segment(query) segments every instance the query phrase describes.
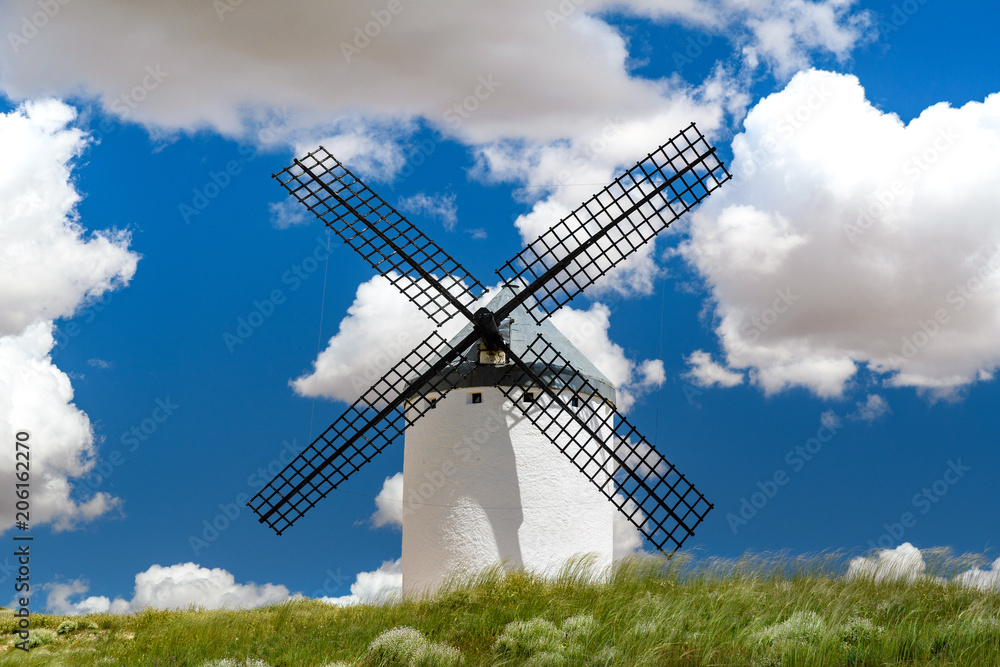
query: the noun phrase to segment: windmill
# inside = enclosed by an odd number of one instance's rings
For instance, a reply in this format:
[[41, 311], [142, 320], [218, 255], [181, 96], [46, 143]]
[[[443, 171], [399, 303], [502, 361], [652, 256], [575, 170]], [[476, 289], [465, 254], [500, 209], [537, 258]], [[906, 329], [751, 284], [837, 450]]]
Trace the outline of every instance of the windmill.
[[677, 550], [714, 506], [616, 410], [614, 387], [548, 321], [549, 316], [607, 273], [731, 177], [693, 122], [573, 211], [496, 270], [505, 285], [486, 306], [473, 310], [485, 287], [321, 146], [273, 177], [439, 326], [460, 313], [468, 323], [452, 341], [434, 332], [397, 363], [247, 503], [279, 536], [329, 493], [405, 433], [404, 494], [422, 486], [430, 490], [420, 508], [403, 517], [403, 590], [433, 585], [458, 568], [491, 565], [490, 559], [534, 569], [552, 567], [583, 548], [609, 563], [615, 507], [659, 550]]

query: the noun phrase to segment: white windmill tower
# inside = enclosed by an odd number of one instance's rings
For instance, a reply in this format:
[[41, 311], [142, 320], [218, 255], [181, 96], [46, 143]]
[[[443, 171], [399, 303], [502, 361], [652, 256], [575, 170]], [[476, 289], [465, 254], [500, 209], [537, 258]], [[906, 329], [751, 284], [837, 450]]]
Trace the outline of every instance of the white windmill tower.
[[[614, 464], [608, 452], [612, 433], [603, 425], [615, 403], [615, 387], [548, 319], [538, 325], [521, 304], [497, 328], [505, 342], [522, 359], [540, 335], [597, 394], [588, 396], [582, 382], [571, 388], [576, 378], [567, 374], [554, 377], [552, 364], [536, 364], [536, 373], [550, 376], [548, 385], [570, 409], [582, 414], [595, 412], [599, 419], [587, 419], [603, 441], [584, 440], [590, 480], [563, 452], [570, 443], [556, 443], [523, 413], [535, 416], [549, 400], [537, 387], [520, 387], [517, 375], [509, 372], [504, 355], [472, 346], [458, 367], [467, 372], [444, 398], [429, 396], [421, 400], [435, 400], [434, 410], [408, 428], [405, 434], [402, 555], [404, 593], [431, 588], [450, 575], [504, 562], [506, 566], [540, 572], [555, 572], [575, 557], [588, 553], [593, 571], [603, 572], [612, 564], [614, 508], [597, 485], [613, 492]], [[517, 288], [505, 287], [485, 307], [494, 313], [512, 299]], [[453, 341], [459, 341], [473, 329], [470, 323]]]
[[461, 313], [469, 323], [451, 342], [434, 332], [371, 387], [325, 431], [247, 503], [279, 535], [331, 491], [405, 432], [404, 493], [429, 485], [428, 499], [404, 517], [403, 552], [404, 589], [430, 588], [454, 571], [481, 569], [503, 559], [510, 565], [548, 572], [579, 553], [596, 554], [596, 564], [611, 563], [613, 504], [657, 549], [678, 548], [713, 506], [614, 409], [614, 387], [547, 321], [549, 316], [731, 178], [701, 133], [691, 124], [534, 241], [497, 271], [506, 285], [486, 307], [471, 311], [484, 289], [468, 272], [321, 147], [274, 176], [281, 184], [439, 325]]

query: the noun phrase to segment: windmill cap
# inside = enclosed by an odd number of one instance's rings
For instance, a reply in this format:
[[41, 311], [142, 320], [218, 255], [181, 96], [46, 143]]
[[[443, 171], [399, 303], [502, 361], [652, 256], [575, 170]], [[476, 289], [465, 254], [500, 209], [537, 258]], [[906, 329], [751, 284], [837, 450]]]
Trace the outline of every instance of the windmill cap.
[[[540, 334], [564, 360], [596, 390], [598, 394], [612, 403], [616, 404], [616, 393], [613, 383], [593, 365], [591, 361], [547, 318], [538, 324], [523, 303], [515, 308], [503, 322], [497, 322], [513, 353], [527, 362], [526, 356], [536, 355], [525, 351]], [[454, 387], [459, 388], [481, 388], [497, 386], [512, 386], [513, 382], [508, 375], [509, 366], [499, 366], [477, 363], [479, 348], [477, 343], [466, 352], [460, 366], [462, 372], [469, 371]], [[553, 359], [550, 353], [529, 364], [536, 373], [551, 386], [562, 388], [569, 382], [569, 388], [574, 388], [567, 374], [556, 382], [556, 376], [561, 374], [548, 363]], [[495, 312], [511, 300], [519, 288], [508, 283], [502, 287], [486, 306], [490, 311]], [[472, 332], [474, 326], [470, 323], [448, 342], [454, 346]]]

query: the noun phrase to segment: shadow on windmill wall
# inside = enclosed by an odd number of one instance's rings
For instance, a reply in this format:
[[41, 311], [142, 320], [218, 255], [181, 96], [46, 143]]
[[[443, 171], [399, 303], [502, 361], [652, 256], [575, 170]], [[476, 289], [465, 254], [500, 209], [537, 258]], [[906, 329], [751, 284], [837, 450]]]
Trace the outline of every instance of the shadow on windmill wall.
[[403, 541], [404, 587], [412, 589], [437, 583], [442, 569], [460, 570], [463, 564], [474, 562], [494, 563], [503, 559], [507, 567], [516, 568], [523, 566], [520, 532], [524, 520], [516, 454], [510, 431], [525, 419], [514, 410], [504, 411], [497, 402], [472, 403], [472, 392], [453, 390], [432, 412], [433, 417], [420, 420], [407, 431], [404, 467]]
[[[508, 428], [499, 430], [489, 442], [489, 467], [492, 473], [503, 479], [513, 480], [500, 494], [490, 497], [497, 502], [491, 507], [485, 508], [490, 524], [493, 528], [496, 547], [502, 559], [508, 559], [508, 567], [519, 568], [524, 564], [519, 537], [519, 532], [524, 519], [517, 466], [517, 461], [510, 433], [513, 425], [509, 420], [513, 418], [515, 424], [523, 418], [509, 412], [504, 415]], [[468, 491], [474, 492], [475, 488]]]

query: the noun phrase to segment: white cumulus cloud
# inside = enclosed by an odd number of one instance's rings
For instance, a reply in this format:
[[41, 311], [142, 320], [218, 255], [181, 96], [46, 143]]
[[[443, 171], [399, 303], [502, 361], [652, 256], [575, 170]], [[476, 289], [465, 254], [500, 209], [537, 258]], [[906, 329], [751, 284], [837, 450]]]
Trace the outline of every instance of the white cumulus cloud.
[[[526, 239], [532, 238], [546, 212], [570, 210], [609, 180], [620, 166], [629, 164], [694, 119], [710, 134], [722, 126], [724, 115], [742, 116], [752, 76], [772, 70], [781, 75], [807, 65], [815, 52], [845, 58], [866, 35], [867, 14], [855, 9], [853, 0], [669, 1], [633, 0], [542, 6], [528, 0], [477, 6], [451, 0], [413, 9], [406, 3], [385, 7], [289, 0], [280, 4], [194, 3], [183, 5], [106, 0], [61, 4], [40, 31], [24, 23], [39, 10], [35, 0], [11, 0], [0, 6], [0, 24], [11, 26], [8, 49], [0, 50], [0, 89], [15, 100], [51, 95], [95, 100], [108, 114], [162, 132], [211, 129], [229, 136], [252, 137], [262, 145], [286, 144], [300, 153], [321, 143], [362, 175], [388, 181], [408, 164], [407, 143], [422, 126], [473, 147], [484, 176], [522, 182], [544, 202], [517, 223]], [[641, 16], [658, 23], [691, 25], [728, 40], [740, 66], [719, 65], [707, 80], [692, 86], [679, 77], [648, 78], [634, 75], [627, 33], [602, 16], [607, 11]], [[647, 291], [655, 266], [648, 247], [606, 281], [608, 288]], [[295, 220], [275, 211], [279, 225]], [[310, 44], [309, 49], [288, 49], [288, 44]], [[679, 40], [672, 50], [682, 52], [687, 44]]]
[[90, 596], [74, 602], [69, 598], [89, 592], [89, 584], [84, 580], [78, 579], [67, 583], [51, 583], [43, 585], [43, 590], [47, 591], [46, 606], [50, 613], [65, 615], [81, 615], [93, 613], [127, 613], [129, 609], [126, 601], [117, 597], [113, 602], [105, 596]]
[[[692, 86], [678, 77], [650, 79], [633, 75], [627, 35], [600, 15], [609, 8], [664, 23], [680, 22], [728, 36], [751, 70], [762, 62], [780, 73], [805, 65], [816, 51], [844, 57], [864, 38], [865, 15], [850, 0], [780, 1], [713, 0], [709, 2], [631, 0], [545, 8], [527, 0], [478, 7], [454, 0], [413, 9], [404, 2], [398, 11], [351, 4], [289, 0], [281, 4], [194, 3], [182, 6], [109, 0], [61, 4], [42, 30], [24, 28], [25, 18], [39, 11], [34, 0], [12, 0], [0, 6], [0, 23], [14, 27], [7, 37], [11, 48], [0, 52], [0, 89], [16, 100], [51, 95], [95, 100], [107, 113], [158, 131], [211, 129], [229, 136], [252, 137], [261, 145], [284, 143], [301, 153], [321, 143], [363, 176], [389, 181], [408, 166], [408, 142], [420, 128], [430, 128], [472, 147], [478, 177], [524, 184], [535, 207], [515, 222], [525, 242], [531, 241], [631, 163], [694, 119], [709, 136], [724, 126], [726, 115], [742, 116], [749, 77], [721, 66], [705, 81]], [[654, 243], [642, 248], [595, 287], [627, 294], [650, 293], [657, 271]], [[295, 225], [309, 218], [282, 201], [271, 208], [277, 226]], [[446, 226], [455, 225], [450, 205], [410, 202], [441, 216]], [[312, 45], [307, 49], [284, 49], [290, 43]]]
[[453, 231], [457, 223], [457, 215], [456, 198], [455, 194], [428, 195], [423, 192], [400, 200], [398, 204], [400, 212], [421, 215], [426, 215], [440, 220], [446, 230]]
[[[30, 434], [33, 479], [45, 481], [32, 488], [32, 524], [50, 523], [55, 530], [63, 530], [91, 520], [117, 506], [118, 500], [102, 492], [79, 502], [71, 498], [73, 480], [85, 476], [95, 465], [95, 440], [89, 417], [74, 405], [71, 379], [52, 363], [54, 320], [72, 315], [86, 302], [129, 282], [140, 257], [129, 250], [129, 236], [122, 232], [86, 232], [75, 211], [80, 198], [72, 183], [72, 164], [88, 143], [82, 132], [68, 127], [76, 111], [56, 100], [26, 104], [11, 113], [0, 114], [0, 143], [3, 147], [0, 174], [0, 440], [13, 443], [18, 432]], [[0, 530], [7, 530], [14, 522], [14, 496], [6, 496], [0, 503]], [[0, 463], [0, 482], [13, 488], [15, 469], [13, 456]]]
[[851, 13], [854, 0], [831, 0], [816, 2], [804, 0], [788, 0], [778, 3], [761, 2], [749, 3], [738, 0], [728, 0], [724, 3], [728, 11], [738, 14], [746, 12], [745, 22], [752, 37], [745, 40], [744, 55], [750, 62], [761, 58], [770, 65], [779, 77], [785, 77], [808, 66], [812, 51], [828, 52], [843, 61], [857, 44], [873, 37], [871, 16], [867, 12]]
[[[577, 127], [547, 141], [503, 136], [479, 143], [477, 174], [485, 179], [518, 181], [528, 186], [522, 193], [533, 205], [531, 211], [518, 217], [515, 223], [526, 245], [583, 203], [603, 185], [695, 119], [701, 131], [711, 138], [721, 129], [726, 115], [739, 119], [745, 111], [747, 101], [746, 84], [762, 63], [783, 77], [809, 64], [811, 53], [822, 50], [842, 58], [868, 36], [869, 14], [852, 10], [853, 2], [840, 0], [748, 3], [738, 0], [658, 2], [635, 0], [611, 3], [615, 10], [629, 12], [664, 22], [681, 21], [712, 31], [725, 31], [746, 65], [741, 72], [718, 64], [709, 77], [695, 86], [663, 89], [664, 99], [652, 107], [619, 106], [613, 113], [598, 113], [589, 126]], [[651, 293], [658, 270], [655, 258], [656, 242], [643, 246], [590, 289], [592, 294], [611, 292], [625, 296]], [[561, 18], [565, 4], [557, 11], [545, 11], [555, 30], [589, 30], [594, 21], [575, 15]], [[614, 39], [606, 40], [616, 55], [621, 51]]]
[[943, 396], [991, 376], [1000, 361], [1000, 229], [994, 213], [1000, 206], [1000, 93], [955, 109], [943, 103], [928, 108], [909, 124], [872, 106], [856, 77], [810, 70], [796, 75], [785, 89], [760, 101], [747, 115], [744, 132], [733, 140], [733, 179], [694, 213], [681, 254], [701, 273], [710, 291], [726, 368], [747, 372], [751, 381], [769, 394], [800, 385], [823, 397], [841, 396], [860, 368], [868, 367], [888, 386], [909, 386]]
[[894, 549], [886, 549], [879, 551], [874, 557], [858, 557], [851, 560], [846, 575], [846, 579], [871, 579], [877, 582], [898, 580], [915, 581], [924, 577], [926, 569], [926, 563], [919, 549], [907, 542], [900, 545]]
[[[638, 530], [621, 511], [616, 511], [613, 516], [613, 559], [617, 561], [643, 552], [642, 547], [644, 543], [644, 538]], [[637, 509], [637, 504], [628, 498], [625, 502], [625, 510], [631, 513]], [[641, 511], [634, 516], [644, 518]], [[620, 501], [622, 497], [619, 493], [618, 497]]]
[[87, 298], [94, 298], [129, 281], [135, 273], [138, 256], [128, 249], [129, 237], [125, 232], [85, 232], [75, 212], [80, 197], [71, 180], [72, 163], [89, 143], [83, 132], [67, 127], [76, 115], [71, 107], [55, 100], [28, 104], [8, 114], [0, 114], [0, 143], [4, 148], [0, 161], [0, 263], [0, 335], [18, 334], [34, 322], [71, 316]]
[[[91, 95], [109, 112], [125, 119], [165, 129], [212, 129], [232, 135], [241, 134], [271, 108], [287, 109], [289, 135], [316, 134], [332, 124], [349, 126], [343, 132], [366, 137], [356, 126], [359, 116], [387, 125], [406, 124], [421, 116], [444, 131], [480, 142], [523, 133], [547, 140], [593, 124], [593, 120], [627, 107], [643, 113], [685, 92], [668, 84], [630, 76], [625, 39], [610, 25], [581, 11], [554, 31], [540, 6], [527, 0], [498, 5], [474, 6], [455, 0], [417, 7], [402, 3], [396, 14], [377, 6], [289, 0], [280, 4], [199, 3], [176, 5], [108, 0], [93, 0], [85, 5], [63, 4], [45, 27], [23, 43], [4, 45], [1, 84], [11, 97]], [[18, 29], [39, 7], [31, 0], [11, 0], [0, 7], [0, 24]], [[293, 44], [310, 44], [309, 49], [288, 48]]]
[[682, 375], [696, 385], [702, 387], [712, 387], [716, 386], [727, 387], [732, 387], [743, 383], [744, 377], [742, 373], [731, 371], [713, 360], [708, 352], [697, 350], [686, 359], [690, 369]]
[[[351, 403], [434, 330], [434, 325], [418, 308], [404, 297], [384, 277], [376, 276], [358, 287], [355, 299], [335, 334], [316, 360], [312, 371], [292, 381], [294, 390], [302, 396], [322, 396]], [[623, 349], [609, 338], [611, 312], [607, 306], [596, 302], [586, 311], [565, 307], [552, 316], [552, 322], [617, 388], [619, 410], [627, 411], [637, 398], [660, 387], [666, 378], [661, 360], [635, 360], [628, 357]], [[456, 334], [465, 323], [463, 318], [455, 317], [439, 330], [445, 339]], [[491, 297], [489, 292], [482, 299], [483, 303]]]
[[[846, 575], [847, 580], [855, 579], [872, 580], [878, 582], [902, 580], [908, 582], [932, 581], [938, 583], [947, 583], [945, 578], [928, 574], [926, 559], [919, 549], [906, 541], [894, 549], [881, 549], [874, 556], [853, 558], [849, 563]], [[975, 567], [953, 577], [952, 581], [958, 585], [981, 590], [1000, 592], [1000, 559], [996, 559], [989, 569]]]
[[289, 197], [278, 202], [270, 203], [269, 210], [272, 224], [279, 229], [283, 229], [312, 222], [314, 218], [298, 200]]
[[401, 558], [394, 561], [385, 561], [377, 570], [359, 573], [350, 588], [350, 595], [337, 597], [325, 597], [319, 599], [329, 604], [341, 606], [359, 604], [373, 604], [394, 599], [401, 595], [402, 589], [402, 571]]
[[595, 303], [587, 310], [579, 310], [565, 306], [551, 316], [552, 323], [615, 385], [617, 392], [617, 409], [626, 413], [639, 397], [660, 387], [666, 379], [661, 359], [637, 361], [628, 357], [623, 348], [609, 338], [611, 311], [605, 304]]
[[[0, 432], [7, 441], [13, 443], [18, 433], [27, 433], [26, 443], [30, 448], [32, 478], [42, 482], [32, 486], [31, 515], [33, 526], [50, 522], [55, 530], [65, 530], [100, 516], [120, 504], [117, 499], [101, 491], [82, 503], [71, 498], [72, 480], [84, 477], [95, 465], [94, 436], [89, 418], [72, 403], [73, 391], [69, 377], [52, 364], [49, 354], [54, 344], [51, 323], [40, 322], [30, 326], [21, 336], [0, 336]], [[14, 455], [0, 460], [0, 482], [14, 488], [16, 470]], [[0, 503], [0, 529], [6, 530], [14, 524], [14, 498], [13, 494]]]
[[[547, 8], [526, 0], [482, 6], [450, 0], [426, 6], [352, 4], [288, 0], [276, 6], [268, 3], [136, 3], [125, 0], [92, 0], [84, 5], [61, 3], [42, 29], [24, 28], [40, 7], [32, 0], [11, 0], [0, 6], [0, 24], [8, 26], [0, 69], [4, 91], [17, 98], [90, 94], [116, 116], [163, 128], [209, 128], [238, 134], [267, 108], [288, 108], [294, 128], [311, 128], [359, 117], [405, 122], [419, 115], [447, 130], [482, 141], [526, 132], [536, 137], [562, 136], [626, 108], [644, 116], [685, 93], [678, 85], [631, 76], [626, 40], [613, 26], [592, 14], [609, 8], [643, 15], [665, 23], [683, 21], [734, 35], [734, 47], [782, 73], [804, 66], [817, 50], [844, 58], [863, 37], [864, 16], [843, 0], [766, 0], [750, 3], [739, 0], [605, 1], [584, 7], [568, 3]], [[309, 44], [309, 49], [288, 48], [294, 44]]]
[[1000, 592], [1000, 558], [992, 563], [991, 569], [974, 568], [958, 576], [958, 582], [965, 586], [982, 590]]
[[371, 521], [376, 528], [388, 525], [402, 528], [403, 522], [403, 473], [399, 472], [392, 476], [385, 479], [381, 490], [375, 499], [376, 511], [371, 517]]
[[191, 562], [166, 566], [154, 565], [147, 570], [136, 575], [132, 600], [117, 598], [111, 600], [104, 596], [91, 596], [75, 602], [69, 598], [89, 592], [87, 582], [78, 579], [68, 583], [51, 583], [46, 585], [48, 610], [53, 614], [122, 613], [140, 611], [148, 607], [156, 609], [181, 609], [193, 606], [209, 609], [232, 609], [247, 608], [283, 602], [291, 597], [286, 587], [272, 584], [236, 583], [234, 575], [221, 568], [205, 568]]
[[[688, 22], [708, 28], [724, 29], [751, 69], [767, 63], [781, 78], [807, 66], [814, 53], [827, 53], [841, 60], [846, 58], [855, 46], [873, 37], [873, 18], [869, 12], [854, 10], [856, 0], [763, 0], [752, 2], [744, 0], [709, 0], [705, 1], [679, 0], [664, 2], [660, 0], [634, 0], [626, 3], [615, 3], [638, 13], [666, 19], [681, 18]], [[680, 55], [679, 64], [685, 62]]]
[[858, 402], [856, 411], [848, 416], [853, 419], [872, 422], [891, 412], [888, 402], [881, 396], [877, 394], [869, 394], [864, 402]]
[[358, 287], [355, 299], [335, 334], [315, 361], [313, 371], [293, 381], [291, 386], [302, 396], [322, 396], [351, 403], [435, 329], [433, 322], [423, 314], [418, 307], [409, 301], [384, 277], [376, 276]]

